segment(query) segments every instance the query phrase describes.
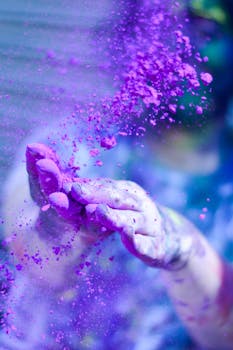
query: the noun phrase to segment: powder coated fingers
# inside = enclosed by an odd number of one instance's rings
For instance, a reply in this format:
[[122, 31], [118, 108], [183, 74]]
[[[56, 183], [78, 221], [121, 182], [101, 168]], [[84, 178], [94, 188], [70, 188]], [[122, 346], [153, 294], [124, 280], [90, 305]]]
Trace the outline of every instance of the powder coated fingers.
[[37, 165], [38, 162], [45, 159], [53, 161], [58, 167], [59, 163], [57, 155], [50, 149], [50, 148], [43, 144], [38, 143], [35, 143], [27, 145], [26, 152], [26, 166], [28, 174], [30, 188], [30, 192], [33, 199], [39, 206], [46, 204], [46, 201], [44, 197], [44, 194], [42, 193], [39, 181], [40, 176], [38, 171], [39, 169]]
[[71, 196], [79, 202], [85, 205], [92, 204], [105, 204], [114, 209], [134, 210], [136, 211], [141, 209], [140, 201], [136, 191], [135, 190], [136, 194], [131, 192], [126, 188], [122, 188], [120, 181], [115, 181], [107, 179], [103, 179], [99, 180], [90, 180], [89, 182], [77, 183], [73, 184], [71, 191]]
[[98, 205], [90, 204], [86, 206], [86, 212], [89, 220], [99, 226], [100, 230], [104, 228], [109, 231], [120, 233], [122, 241], [128, 251], [137, 257], [148, 265], [155, 266], [163, 266], [165, 259], [165, 242], [166, 238], [161, 231], [154, 232], [154, 235], [147, 235], [145, 232], [145, 222], [146, 218], [142, 212], [136, 212], [136, 211], [112, 209], [106, 205], [100, 204]]

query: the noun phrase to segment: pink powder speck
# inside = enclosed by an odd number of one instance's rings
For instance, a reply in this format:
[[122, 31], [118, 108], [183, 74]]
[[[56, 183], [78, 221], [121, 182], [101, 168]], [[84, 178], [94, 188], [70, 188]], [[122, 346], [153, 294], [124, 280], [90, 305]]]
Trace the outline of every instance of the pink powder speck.
[[208, 86], [213, 80], [213, 78], [211, 74], [206, 72], [202, 72], [200, 75], [202, 81], [204, 85]]
[[92, 149], [89, 151], [89, 153], [91, 157], [95, 157], [95, 156], [99, 155], [99, 150], [96, 148]]
[[123, 136], [127, 136], [128, 134], [128, 133], [123, 131], [119, 131], [118, 134], [118, 135]]
[[103, 161], [99, 160], [98, 159], [95, 163], [95, 165], [100, 167], [103, 166]]
[[177, 109], [177, 105], [173, 104], [169, 104], [169, 106], [168, 107], [170, 112], [174, 114], [175, 114]]
[[206, 217], [206, 215], [202, 213], [202, 214], [199, 215], [200, 220], [204, 220]]
[[200, 106], [196, 106], [196, 112], [198, 115], [202, 115], [203, 113], [203, 108]]
[[50, 204], [47, 204], [41, 207], [41, 211], [45, 212], [50, 208]]

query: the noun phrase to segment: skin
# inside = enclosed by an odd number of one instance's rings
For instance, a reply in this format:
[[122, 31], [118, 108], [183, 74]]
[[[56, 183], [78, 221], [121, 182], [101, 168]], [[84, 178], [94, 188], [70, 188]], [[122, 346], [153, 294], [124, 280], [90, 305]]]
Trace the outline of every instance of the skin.
[[[30, 217], [30, 223], [19, 226], [17, 220], [6, 224], [6, 237], [15, 255], [17, 261], [21, 263], [28, 276], [38, 284], [38, 288], [45, 287], [55, 293], [68, 286], [72, 286], [73, 280], [67, 273], [70, 267], [77, 262], [81, 254], [87, 251], [96, 242], [103, 239], [114, 232], [118, 232], [126, 249], [149, 266], [161, 268], [169, 295], [173, 301], [178, 314], [196, 341], [206, 349], [232, 349], [233, 339], [233, 318], [232, 314], [233, 302], [233, 275], [232, 268], [221, 260], [198, 230], [188, 221], [173, 211], [154, 203], [144, 190], [135, 183], [128, 181], [115, 181], [111, 179], [102, 179], [74, 178], [70, 175], [62, 171], [57, 155], [50, 149], [44, 145], [38, 144], [32, 144], [27, 147], [26, 156], [28, 176], [30, 187], [29, 199], [27, 205], [20, 209], [10, 202], [5, 206], [7, 212], [23, 212], [26, 217]], [[33, 254], [35, 247], [39, 249], [41, 257], [47, 260], [43, 267], [24, 260], [25, 249]], [[66, 254], [61, 255], [58, 262], [55, 255], [51, 256], [51, 250], [54, 245], [65, 246], [69, 240], [73, 244]], [[19, 232], [15, 238], [11, 233], [15, 224]], [[14, 182], [17, 188], [22, 183], [22, 177]], [[25, 177], [25, 190], [29, 191]], [[14, 203], [19, 203], [21, 198], [15, 199]], [[16, 192], [13, 187], [12, 193]]]

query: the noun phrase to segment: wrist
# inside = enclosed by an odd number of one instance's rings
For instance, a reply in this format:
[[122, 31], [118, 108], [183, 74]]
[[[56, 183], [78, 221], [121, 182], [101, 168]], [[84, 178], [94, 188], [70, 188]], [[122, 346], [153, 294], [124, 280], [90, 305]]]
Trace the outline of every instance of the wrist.
[[195, 242], [197, 238], [197, 229], [186, 219], [179, 214], [172, 210], [168, 208], [161, 206], [157, 206], [162, 219], [162, 226], [163, 234], [165, 238], [164, 257], [161, 267], [164, 269], [174, 271], [184, 268], [187, 264], [191, 255]]

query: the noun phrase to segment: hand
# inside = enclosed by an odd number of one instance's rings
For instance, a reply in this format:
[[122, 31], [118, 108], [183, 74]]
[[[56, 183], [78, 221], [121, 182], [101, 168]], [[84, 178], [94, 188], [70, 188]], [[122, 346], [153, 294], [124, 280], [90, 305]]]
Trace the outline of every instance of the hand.
[[101, 230], [116, 231], [120, 233], [122, 241], [128, 251], [149, 265], [159, 267], [165, 267], [168, 259], [167, 246], [167, 238], [159, 211], [155, 204], [145, 191], [141, 187], [135, 183], [130, 181], [116, 181], [109, 179], [97, 179], [93, 180], [86, 180], [85, 182], [73, 184], [71, 190], [71, 196], [79, 203], [85, 206], [86, 218]]
[[[56, 154], [48, 147], [42, 144], [35, 143], [27, 146], [26, 155], [26, 161], [29, 180], [31, 197], [40, 206], [41, 210], [36, 227], [41, 237], [46, 239], [51, 238], [53, 241], [57, 239], [65, 232], [67, 236], [70, 231], [74, 231], [88, 244], [92, 243], [108, 234], [106, 230], [102, 235], [96, 232], [96, 228], [88, 221], [85, 212], [85, 206], [74, 199], [71, 194], [72, 183], [89, 181], [86, 179], [74, 178], [71, 173], [63, 170]], [[81, 225], [83, 229], [80, 230]]]
[[[44, 145], [34, 144], [27, 147], [27, 170], [29, 174], [31, 193], [34, 200], [43, 208], [39, 219], [43, 223], [40, 227], [53, 227], [57, 233], [52, 231], [52, 237], [61, 231], [61, 224], [66, 223], [74, 226], [77, 230], [82, 227], [81, 233], [89, 244], [116, 231], [121, 235], [122, 242], [129, 251], [148, 265], [159, 267], [167, 267], [177, 251], [177, 239], [168, 235], [162, 218], [156, 205], [144, 190], [135, 183], [128, 181], [117, 181], [103, 178], [91, 180], [87, 179], [74, 178], [61, 170], [58, 158], [53, 151]], [[51, 236], [47, 229], [45, 233]]]
[[[26, 230], [26, 226], [18, 236], [19, 243], [14, 249], [15, 254], [23, 268], [33, 279], [35, 283], [57, 290], [61, 290], [71, 287], [76, 280], [74, 273], [81, 263], [85, 262], [85, 258], [88, 252], [86, 249], [100, 237], [90, 225], [86, 228], [85, 221], [85, 207], [72, 198], [70, 191], [73, 183], [81, 180], [77, 178], [73, 178], [71, 173], [63, 170], [58, 158], [52, 150], [43, 144], [31, 144], [27, 146], [26, 155], [26, 160], [30, 191], [31, 196], [35, 202], [40, 208], [34, 220], [31, 221], [30, 210], [27, 216], [32, 223]], [[25, 252], [29, 258], [25, 260]]]

